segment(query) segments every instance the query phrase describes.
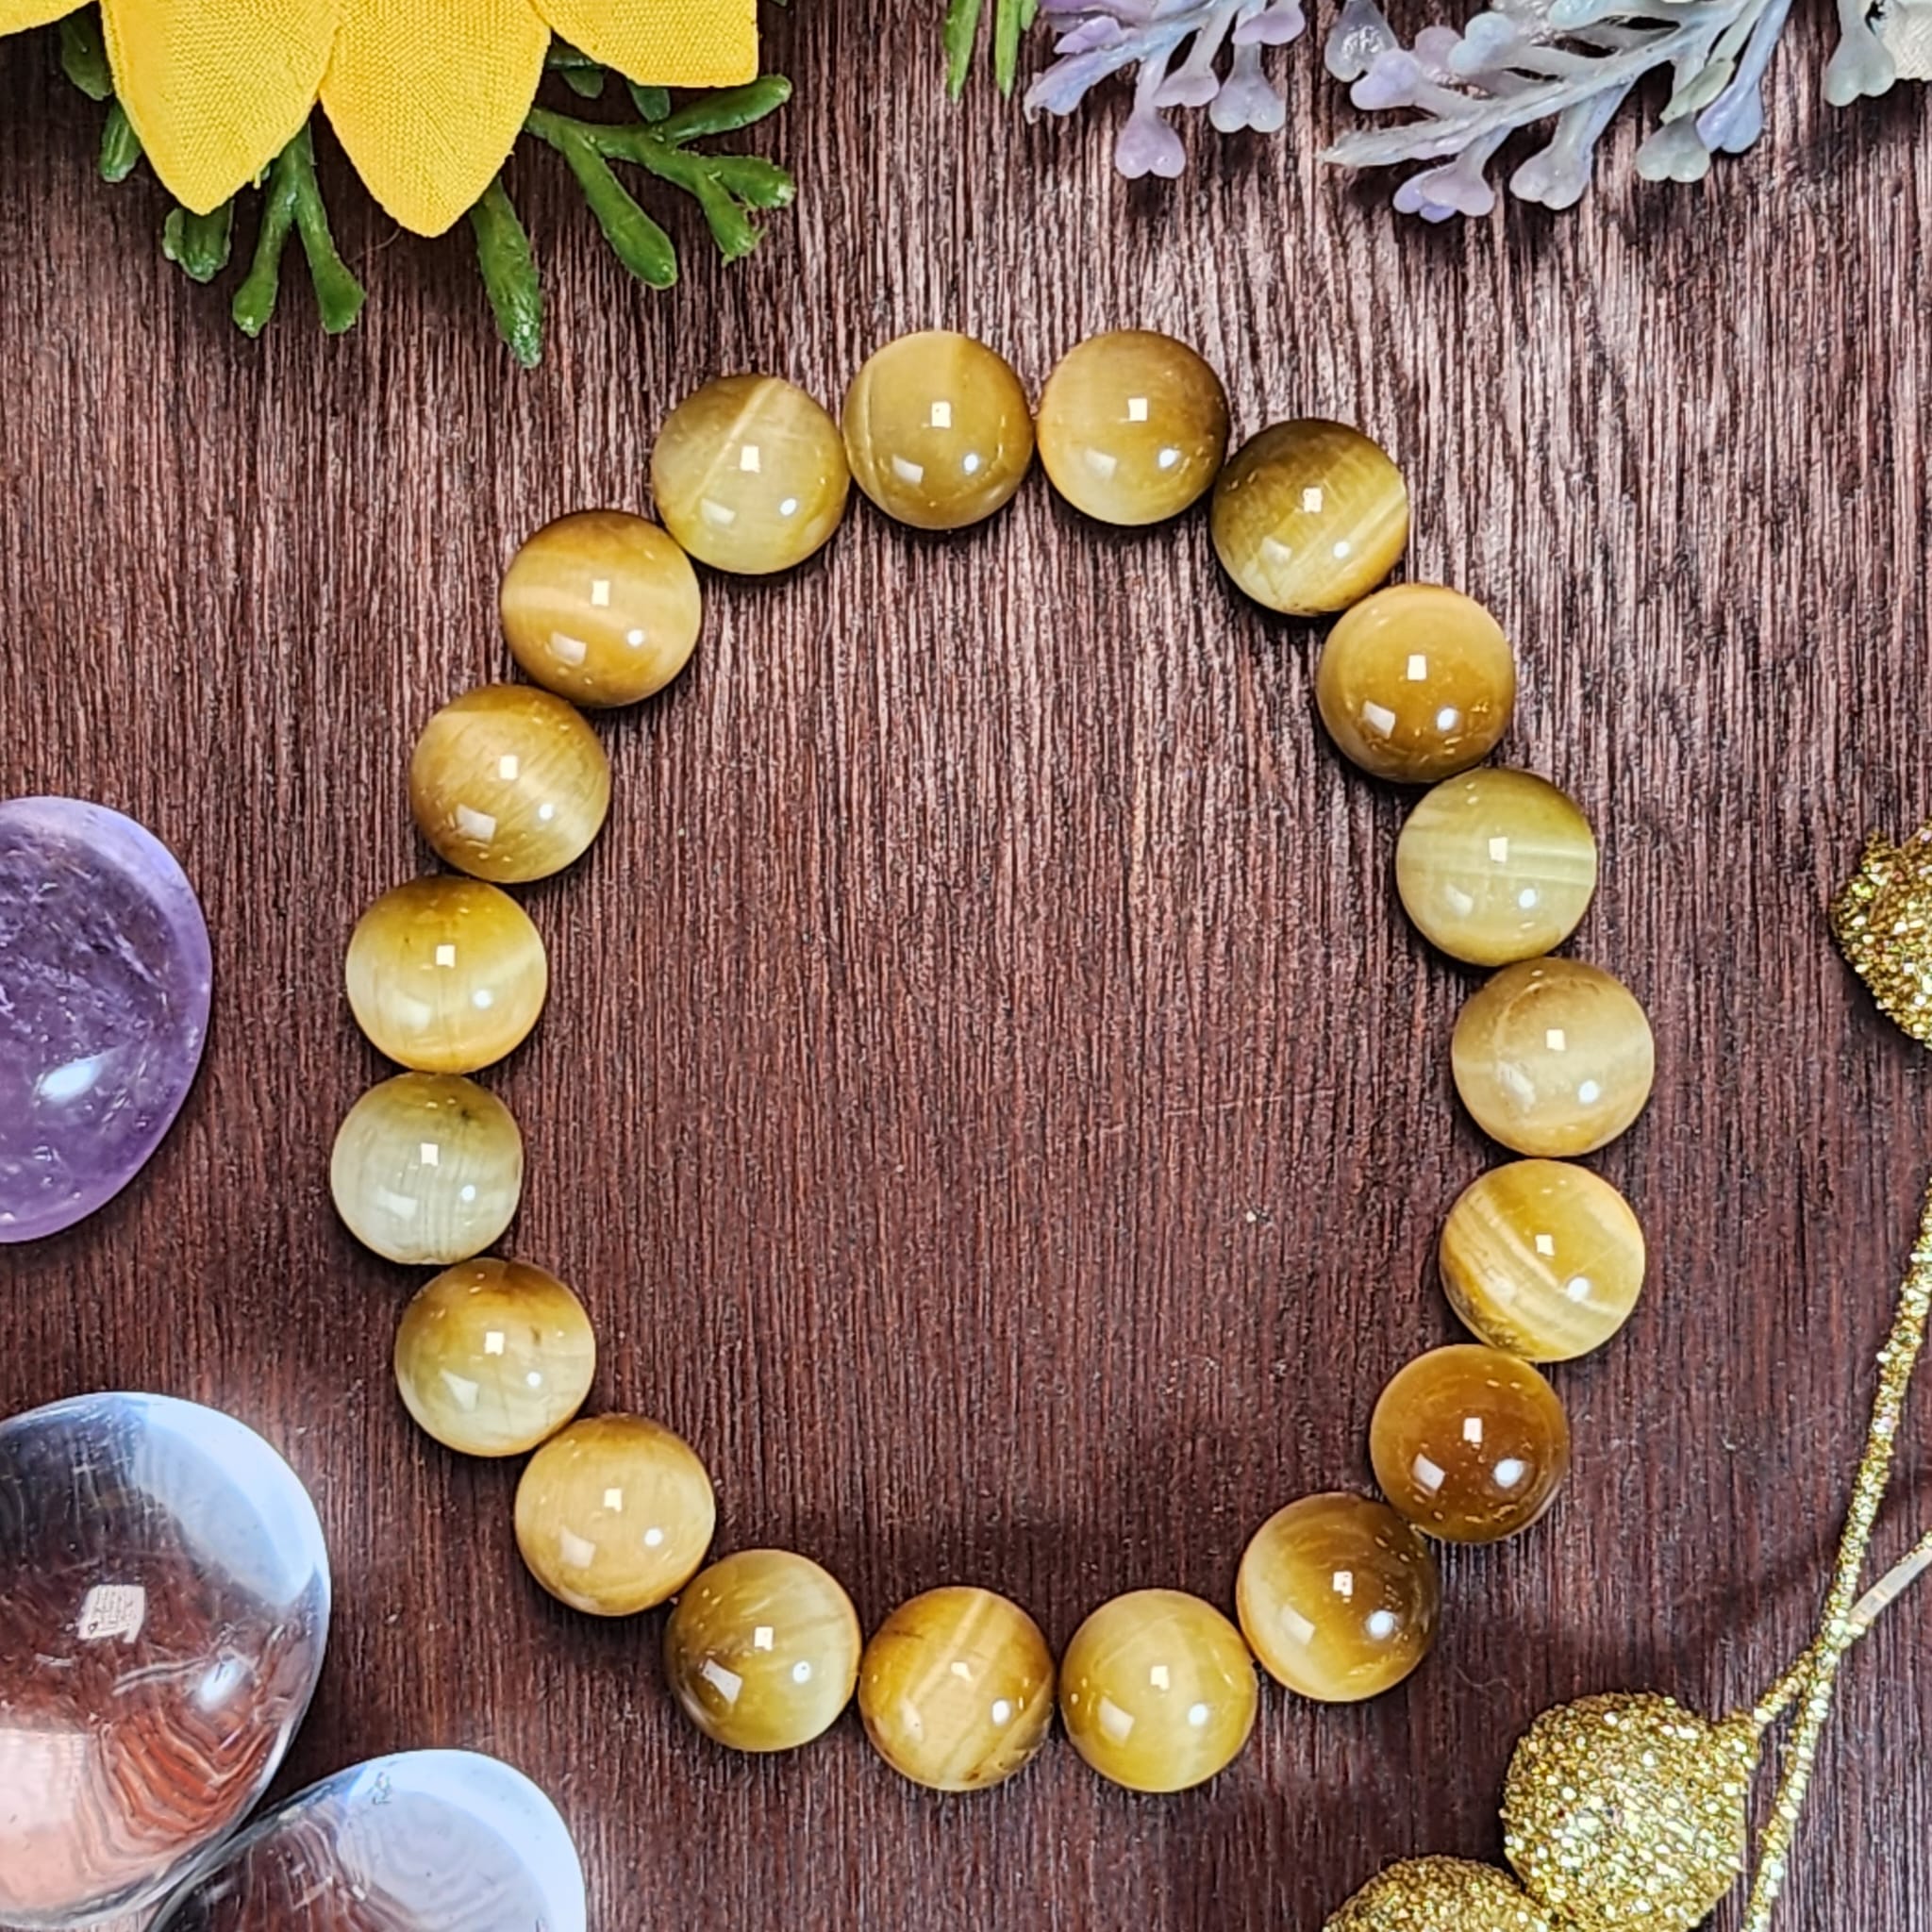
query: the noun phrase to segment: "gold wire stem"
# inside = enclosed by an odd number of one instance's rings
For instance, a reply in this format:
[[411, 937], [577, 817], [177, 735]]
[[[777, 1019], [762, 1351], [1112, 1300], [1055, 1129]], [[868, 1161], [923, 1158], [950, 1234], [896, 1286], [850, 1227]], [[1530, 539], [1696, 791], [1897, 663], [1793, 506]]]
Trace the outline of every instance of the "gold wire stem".
[[1843, 1655], [1882, 1609], [1926, 1565], [1917, 1561], [1925, 1545], [1901, 1567], [1904, 1575], [1860, 1624], [1856, 1621], [1870, 1600], [1857, 1601], [1858, 1586], [1876, 1517], [1891, 1471], [1899, 1423], [1911, 1374], [1922, 1350], [1932, 1299], [1932, 1191], [1928, 1192], [1889, 1340], [1879, 1357], [1879, 1384], [1820, 1629], [1813, 1645], [1767, 1698], [1766, 1703], [1787, 1685], [1801, 1701], [1771, 1814], [1758, 1840], [1757, 1871], [1740, 1932], [1767, 1932], [1788, 1872], [1792, 1844], [1814, 1768], [1818, 1744], [1827, 1720]]

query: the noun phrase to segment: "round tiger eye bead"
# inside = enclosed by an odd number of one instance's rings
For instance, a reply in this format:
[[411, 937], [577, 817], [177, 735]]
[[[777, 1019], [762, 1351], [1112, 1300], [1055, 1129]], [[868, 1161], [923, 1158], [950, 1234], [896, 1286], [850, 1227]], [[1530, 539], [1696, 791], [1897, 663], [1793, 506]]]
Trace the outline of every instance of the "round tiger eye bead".
[[1308, 616], [1341, 610], [1361, 599], [1389, 575], [1402, 556], [1408, 533], [1408, 498], [1401, 472], [1378, 446], [1356, 429], [1332, 422], [1311, 419], [1275, 424], [1251, 439], [1223, 471], [1215, 488], [1210, 529], [1220, 561], [1241, 590], [1264, 607], [1291, 615]]
[[1229, 432], [1228, 404], [1220, 377], [1192, 348], [1162, 333], [1132, 330], [1098, 335], [1074, 348], [1057, 366], [1041, 393], [1037, 428], [1041, 461], [1056, 490], [1076, 508], [1104, 523], [1125, 526], [1150, 525], [1181, 513], [1211, 487], [1224, 459]]
[[1539, 957], [1563, 941], [1578, 925], [1595, 891], [1597, 847], [1588, 821], [1568, 796], [1541, 777], [1518, 771], [1488, 766], [1441, 782], [1414, 808], [1398, 839], [1395, 867], [1398, 891], [1407, 915], [1426, 939], [1450, 956], [1478, 965], [1496, 966]]
[[546, 1442], [527, 1464], [517, 1491], [514, 1525], [521, 1554], [538, 1583], [565, 1605], [589, 1614], [618, 1618], [650, 1608], [676, 1593], [701, 1565], [715, 1529], [715, 1499], [708, 1474], [691, 1448], [671, 1431], [640, 1417], [608, 1415], [578, 1421]]
[[358, 1024], [379, 1051], [407, 1067], [425, 1072], [472, 1073], [507, 1056], [527, 1036], [540, 1015], [547, 993], [548, 969], [542, 940], [524, 910], [497, 887], [464, 877], [436, 876], [416, 879], [387, 893], [361, 917], [350, 940], [345, 969], [347, 995]]
[[469, 1457], [498, 1457], [528, 1452], [556, 1434], [581, 1408], [594, 1375], [597, 1349], [589, 1317], [573, 1291], [553, 1275], [526, 1264], [491, 1257], [465, 1261], [434, 1277], [410, 1302], [398, 1329], [393, 1368], [402, 1400], [418, 1425], [442, 1445]]
[[873, 1637], [863, 1655], [858, 1690], [861, 1716], [872, 1742], [888, 1763], [909, 1780], [930, 1789], [953, 1792], [990, 1788], [1012, 1776], [1031, 1761], [1048, 1736], [1054, 1707], [1056, 1674], [1050, 1648], [1035, 1621], [1008, 1599], [979, 1588], [945, 1587], [916, 1596], [895, 1609]]
[[1277, 1681], [1304, 1696], [1325, 1702], [1353, 1702], [1374, 1697], [1400, 1683], [1417, 1668], [1433, 1645], [1440, 1607], [1440, 1586], [1435, 1559], [1410, 1524], [1386, 1505], [1357, 1494], [1330, 1493], [1307, 1497], [1281, 1509], [1257, 1531], [1241, 1558], [1237, 1586], [1240, 1624], [1257, 1658]]
[[508, 1109], [491, 1092], [461, 1076], [408, 1073], [380, 1084], [357, 1101], [338, 1131], [331, 1162], [331, 1189], [339, 1213], [358, 1241], [387, 1258], [405, 1264], [444, 1266], [476, 1255], [498, 1240], [517, 1211], [523, 1184], [524, 1154], [521, 1134]]
[[1482, 1175], [1456, 1201], [1441, 1234], [1440, 1255], [1444, 1288], [1459, 1318], [1485, 1342], [1533, 1361], [1560, 1361], [1581, 1357], [1606, 1342], [1626, 1321], [1641, 1294], [1645, 1266], [1645, 1241], [1640, 1222], [1620, 1192], [1593, 1172], [1568, 1163], [1537, 1159], [1513, 1162]]
[[1225, 1768], [1243, 1748], [1255, 1722], [1259, 1697], [1253, 1660], [1239, 1631], [1217, 1610], [1198, 1597], [1170, 1590], [1145, 1590], [1119, 1596], [1093, 1612], [1078, 1629], [1061, 1662], [1059, 1703], [1068, 1735], [1084, 1759], [1100, 1774], [1127, 1789], [1150, 1792], [1176, 1791], [1202, 1783]]
[[503, 626], [513, 656], [527, 676], [577, 705], [594, 708], [627, 706], [656, 693], [678, 675], [692, 654], [701, 626], [702, 602], [697, 577], [686, 553], [658, 526], [627, 511], [593, 510], [565, 516], [538, 530], [518, 551], [502, 580], [500, 606]]
[[1443, 1541], [1475, 1543], [1503, 1540], [1533, 1524], [1550, 1507], [1570, 1465], [1570, 1432], [1561, 1402], [1541, 1374], [1519, 1357], [1473, 1343], [1438, 1348], [1408, 1364], [1389, 1382], [1374, 1408], [1371, 1427], [1371, 1457], [1377, 1482], [1392, 1506], [1424, 1531]]
[[1654, 1079], [1655, 1043], [1643, 1008], [1619, 980], [1598, 968], [1570, 959], [1541, 959], [1504, 968], [1466, 1003], [1452, 1037], [1454, 1080], [1464, 1104], [1485, 1132], [1518, 1154], [1565, 1158], [1591, 1152], [1624, 1132], [1646, 1105]]
[[668, 1682], [680, 1707], [701, 1732], [728, 1748], [750, 1753], [778, 1752], [803, 1745], [828, 1730], [853, 1696], [862, 1648], [858, 1620], [845, 1591], [822, 1566], [793, 1552], [760, 1549], [727, 1556], [700, 1574], [681, 1594], [666, 1627], [664, 1647]]
[[955, 530], [975, 524], [1003, 507], [1019, 489], [1034, 451], [1034, 425], [1024, 391], [1012, 368], [991, 350], [970, 337], [949, 331], [926, 331], [900, 338], [873, 354], [850, 387], [842, 413], [843, 437], [853, 476], [874, 504], [898, 522], [927, 530]]
[[837, 529], [844, 512], [851, 478], [838, 425], [819, 404], [798, 388], [776, 377], [743, 374], [715, 380], [697, 391], [672, 412], [652, 453], [652, 492], [666, 529], [693, 558], [717, 569], [741, 575], [768, 575], [794, 567], [817, 552]]
[[1443, 586], [1409, 583], [1386, 587], [1353, 607], [1339, 620], [1324, 644], [1316, 674], [1317, 707], [1327, 733], [1349, 759], [1374, 776], [1401, 783], [1434, 783], [1480, 762], [1501, 739], [1512, 715], [1517, 681], [1511, 646], [1497, 621], [1476, 601]]
[[524, 883], [552, 875], [576, 861], [594, 841], [608, 815], [611, 788], [609, 765], [599, 741], [575, 708], [552, 692], [526, 686], [496, 685], [467, 691], [441, 709], [425, 727], [414, 751], [409, 773], [410, 804], [420, 830], [441, 858], [460, 871], [498, 883]]

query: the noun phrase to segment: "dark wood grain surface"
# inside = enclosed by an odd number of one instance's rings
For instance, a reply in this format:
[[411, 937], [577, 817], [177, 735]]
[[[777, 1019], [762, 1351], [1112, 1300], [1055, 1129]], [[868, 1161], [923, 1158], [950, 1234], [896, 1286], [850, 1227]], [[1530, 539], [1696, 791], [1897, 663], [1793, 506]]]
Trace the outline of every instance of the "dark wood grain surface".
[[[506, 1755], [552, 1790], [582, 1842], [600, 1929], [1307, 1928], [1386, 1860], [1424, 1850], [1493, 1857], [1506, 1756], [1534, 1713], [1586, 1690], [1656, 1685], [1712, 1711], [1753, 1696], [1810, 1630], [1932, 1142], [1932, 1066], [1875, 1015], [1829, 946], [1821, 908], [1871, 824], [1904, 830], [1932, 808], [1926, 550], [1932, 152], [1919, 92], [1837, 116], [1816, 97], [1827, 25], [1807, 21], [1775, 66], [1767, 145], [1695, 190], [1605, 189], [1577, 211], [1424, 232], [1317, 166], [1314, 137], [1218, 152], [1177, 191], [1118, 183], [1102, 126], [1029, 130], [989, 98], [945, 108], [924, 21], [815, 0], [773, 32], [800, 92], [775, 137], [804, 192], [754, 261], [724, 271], [684, 220], [688, 280], [663, 297], [627, 282], [548, 157], [513, 168], [556, 297], [550, 365], [521, 376], [491, 336], [463, 239], [401, 242], [326, 154], [340, 236], [374, 295], [355, 336], [323, 341], [298, 268], [258, 347], [158, 257], [159, 191], [91, 178], [98, 112], [58, 83], [44, 39], [0, 45], [0, 791], [87, 793], [135, 812], [174, 844], [205, 895], [221, 976], [210, 1056], [180, 1126], [135, 1190], [67, 1238], [0, 1254], [0, 1413], [103, 1385], [210, 1400], [264, 1430], [315, 1489], [340, 1572], [334, 1657], [288, 1781], [401, 1746], [461, 1743]], [[1598, 1164], [1640, 1207], [1655, 1260], [1641, 1313], [1602, 1357], [1556, 1373], [1577, 1433], [1575, 1474], [1548, 1523], [1507, 1547], [1447, 1554], [1442, 1641], [1410, 1686], [1365, 1708], [1322, 1709], [1272, 1691], [1251, 1751], [1207, 1790], [1156, 1801], [1104, 1788], [1062, 1742], [1011, 1787], [964, 1803], [920, 1794], [874, 1759], [856, 1722], [782, 1762], [727, 1758], [690, 1732], [662, 1693], [658, 1617], [604, 1626], [564, 1613], [525, 1579], [510, 1537], [513, 1468], [457, 1461], [408, 1426], [387, 1365], [409, 1276], [359, 1252], [332, 1216], [325, 1157], [340, 1115], [381, 1071], [338, 992], [347, 929], [374, 894], [422, 868], [402, 779], [414, 731], [447, 696], [509, 667], [492, 618], [498, 570], [532, 526], [586, 503], [644, 507], [648, 442], [678, 395], [715, 372], [768, 366], [835, 400], [871, 345], [930, 324], [982, 333], [1034, 383], [1084, 333], [1135, 323], [1191, 337], [1225, 371], [1241, 430], [1296, 412], [1358, 421], [1400, 457], [1417, 507], [1408, 570], [1483, 596], [1520, 640], [1524, 700], [1505, 754], [1572, 789], [1604, 839], [1604, 887], [1575, 946], [1640, 991], [1660, 1040], [1655, 1105]], [[1470, 983], [1407, 929], [1390, 882], [1402, 798], [1342, 767], [1312, 719], [1312, 630], [1248, 608], [1216, 573], [1203, 519], [1124, 538], [1082, 524], [1034, 480], [1001, 520], [954, 542], [916, 538], [861, 508], [821, 561], [777, 584], [717, 582], [695, 670], [664, 699], [608, 724], [618, 805], [586, 865], [526, 894], [557, 968], [548, 1018], [495, 1081], [525, 1128], [532, 1172], [510, 1247], [580, 1288], [605, 1344], [595, 1402], [643, 1409], [699, 1444], [720, 1485], [722, 1545], [794, 1544], [846, 1580], [867, 1623], [935, 1582], [981, 1581], [1030, 1605], [1058, 1646], [1110, 1593], [1176, 1584], [1225, 1603], [1247, 1533], [1298, 1492], [1366, 1482], [1367, 1416], [1387, 1375], [1454, 1331], [1431, 1257], [1449, 1201], [1494, 1156], [1452, 1101], [1446, 1039]], [[1902, 1932], [1932, 1926], [1932, 1642], [1924, 1605], [1898, 1612], [1851, 1669], [1782, 1924]], [[1920, 1391], [1882, 1553], [1932, 1521], [1932, 1391]], [[1296, 128], [1335, 129], [1349, 113], [1306, 47], [1294, 54]]]

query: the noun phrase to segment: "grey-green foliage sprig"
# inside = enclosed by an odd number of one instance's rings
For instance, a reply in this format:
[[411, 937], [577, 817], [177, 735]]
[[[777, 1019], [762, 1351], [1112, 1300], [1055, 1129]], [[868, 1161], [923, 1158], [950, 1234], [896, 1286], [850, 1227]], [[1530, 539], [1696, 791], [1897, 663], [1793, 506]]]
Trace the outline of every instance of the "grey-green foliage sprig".
[[[696, 143], [755, 125], [785, 103], [792, 91], [784, 76], [767, 75], [743, 87], [701, 94], [675, 110], [667, 90], [625, 84], [634, 118], [591, 121], [533, 107], [524, 131], [564, 157], [619, 260], [648, 286], [667, 289], [678, 279], [677, 258], [671, 238], [620, 180], [611, 163], [631, 165], [694, 198], [722, 254], [730, 261], [748, 254], [762, 237], [753, 214], [791, 204], [796, 188], [789, 172], [761, 157], [710, 152]], [[306, 125], [247, 192], [259, 192], [260, 215], [251, 264], [232, 301], [232, 319], [250, 337], [260, 335], [276, 308], [282, 255], [291, 234], [301, 242], [325, 330], [339, 334], [356, 324], [366, 293], [335, 247], [316, 170], [310, 128]], [[479, 267], [500, 332], [520, 364], [532, 368], [542, 359], [544, 310], [540, 275], [526, 232], [499, 176], [471, 212]], [[97, 12], [91, 7], [59, 22], [62, 71], [82, 92], [107, 107], [99, 171], [111, 183], [128, 178], [142, 158], [141, 144], [114, 92]], [[230, 265], [234, 242], [236, 197], [205, 215], [175, 206], [164, 219], [163, 254], [198, 283], [212, 282]], [[578, 95], [594, 100], [606, 92], [607, 74], [588, 58], [559, 42], [546, 63]]]
[[[964, 90], [980, 40], [986, 0], [948, 0], [943, 27], [948, 92], [957, 100]], [[994, 77], [1001, 93], [1010, 95], [1015, 89], [1022, 41], [1038, 17], [1040, 0], [994, 0], [992, 31]]]

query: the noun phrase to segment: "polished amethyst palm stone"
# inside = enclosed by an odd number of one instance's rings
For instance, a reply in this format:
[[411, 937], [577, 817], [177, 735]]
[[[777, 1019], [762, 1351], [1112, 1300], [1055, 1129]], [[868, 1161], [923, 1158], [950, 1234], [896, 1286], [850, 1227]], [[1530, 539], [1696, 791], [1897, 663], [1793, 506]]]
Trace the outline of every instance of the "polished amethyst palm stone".
[[209, 1014], [212, 961], [207, 926], [194, 892], [169, 850], [138, 824], [103, 807], [59, 797], [0, 802], [0, 1244], [55, 1234], [96, 1210], [130, 1182], [153, 1155], [186, 1099], [201, 1058]]
[[263, 1820], [158, 1915], [152, 1932], [586, 1932], [586, 1904], [582, 1870], [567, 1829], [547, 1797], [520, 1773], [494, 1758], [459, 1751], [422, 1751], [376, 1760], [339, 1774], [300, 1794]]
[[270, 1446], [238, 1421], [191, 1403], [147, 1395], [108, 1394], [59, 1403], [0, 1422], [0, 1924], [49, 1932], [156, 1905], [245, 1820], [274, 1775], [314, 1691], [324, 1658], [330, 1602], [328, 1564], [315, 1510], [300, 1481]]

